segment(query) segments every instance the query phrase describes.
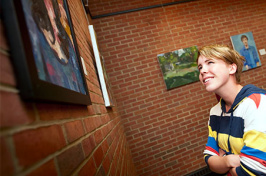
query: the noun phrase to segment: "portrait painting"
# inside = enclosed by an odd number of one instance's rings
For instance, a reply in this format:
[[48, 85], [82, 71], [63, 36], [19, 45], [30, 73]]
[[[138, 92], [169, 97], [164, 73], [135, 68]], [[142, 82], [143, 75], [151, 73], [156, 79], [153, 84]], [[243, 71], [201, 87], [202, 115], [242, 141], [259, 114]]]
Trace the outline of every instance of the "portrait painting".
[[164, 81], [166, 85], [167, 90], [184, 85], [194, 82], [199, 80], [199, 73], [196, 60], [198, 55], [198, 51], [197, 46], [193, 46], [187, 48], [176, 50], [172, 52], [169, 52], [157, 55], [158, 60], [163, 76]]
[[[55, 100], [60, 101], [72, 102], [73, 96], [73, 92], [87, 96], [88, 92], [81, 63], [68, 6], [67, 1], [63, 0], [12, 0], [10, 2], [5, 0], [5, 6], [10, 9], [4, 10], [5, 17], [5, 21], [12, 21], [14, 24], [7, 22], [7, 27], [13, 30], [12, 34], [9, 34], [13, 54], [12, 56], [18, 68], [19, 75], [24, 71], [28, 76], [21, 77], [20, 79], [28, 80], [29, 83], [27, 88], [25, 81], [20, 81], [22, 92], [33, 91], [33, 98], [49, 99], [47, 95], [53, 96], [48, 91], [53, 91], [59, 98], [51, 98]], [[15, 55], [21, 51], [21, 58]], [[21, 47], [16, 47], [17, 44], [21, 44]], [[18, 62], [23, 62], [19, 66]], [[27, 67], [22, 68], [22, 64]], [[69, 100], [64, 100], [68, 97], [69, 95]], [[80, 102], [77, 100], [73, 102]]]
[[259, 66], [261, 66], [261, 62], [259, 56], [256, 46], [253, 36], [252, 32], [248, 32], [240, 34], [232, 36], [231, 37], [231, 41], [234, 49], [240, 53], [245, 59], [243, 70], [243, 71], [255, 68]]
[[31, 42], [33, 46], [33, 52], [39, 78], [45, 81], [85, 94], [85, 90], [83, 85], [83, 81], [81, 77], [80, 69], [78, 65], [78, 59], [76, 55], [69, 24], [64, 5], [62, 0], [23, 0], [22, 2], [27, 24], [29, 30]]

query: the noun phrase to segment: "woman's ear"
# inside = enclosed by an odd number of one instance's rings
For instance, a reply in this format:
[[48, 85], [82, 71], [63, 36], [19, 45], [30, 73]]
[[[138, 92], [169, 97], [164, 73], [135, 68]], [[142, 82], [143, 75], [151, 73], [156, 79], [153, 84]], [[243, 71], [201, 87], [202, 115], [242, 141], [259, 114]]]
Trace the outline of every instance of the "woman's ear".
[[237, 65], [234, 63], [230, 65], [229, 70], [230, 75], [231, 74], [235, 74], [237, 70]]

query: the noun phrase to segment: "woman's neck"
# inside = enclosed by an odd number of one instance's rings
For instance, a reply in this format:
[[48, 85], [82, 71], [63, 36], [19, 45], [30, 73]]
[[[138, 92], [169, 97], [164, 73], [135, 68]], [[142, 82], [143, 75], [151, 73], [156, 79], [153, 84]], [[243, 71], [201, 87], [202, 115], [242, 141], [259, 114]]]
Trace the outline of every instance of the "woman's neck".
[[239, 93], [243, 86], [239, 84], [236, 84], [232, 86], [231, 84], [231, 87], [221, 93], [218, 93], [218, 94], [225, 102], [226, 108], [226, 112], [230, 109], [233, 104], [236, 97], [238, 93]]

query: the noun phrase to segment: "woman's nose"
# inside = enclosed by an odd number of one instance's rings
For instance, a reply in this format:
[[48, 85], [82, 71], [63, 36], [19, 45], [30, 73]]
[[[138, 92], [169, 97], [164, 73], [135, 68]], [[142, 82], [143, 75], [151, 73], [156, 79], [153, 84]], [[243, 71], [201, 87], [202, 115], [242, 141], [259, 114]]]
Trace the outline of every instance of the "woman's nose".
[[207, 68], [205, 66], [201, 66], [203, 67], [200, 69], [200, 73], [206, 73], [207, 72]]

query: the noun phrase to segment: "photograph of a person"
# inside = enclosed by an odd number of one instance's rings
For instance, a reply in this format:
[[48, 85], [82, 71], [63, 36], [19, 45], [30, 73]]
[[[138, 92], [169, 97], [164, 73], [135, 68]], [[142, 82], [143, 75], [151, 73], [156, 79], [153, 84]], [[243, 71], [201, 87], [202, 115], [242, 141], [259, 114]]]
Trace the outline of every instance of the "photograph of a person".
[[24, 0], [20, 2], [22, 2], [23, 10], [25, 15], [27, 26], [31, 41], [35, 63], [39, 79], [83, 94], [86, 94], [84, 83], [78, 61], [78, 57], [76, 53], [73, 41], [73, 35], [70, 29], [70, 23], [65, 8], [67, 8], [65, 2], [62, 0]]
[[240, 53], [240, 55], [244, 56], [245, 59], [244, 64], [243, 71], [258, 67], [259, 66], [261, 66], [261, 62], [259, 56], [255, 43], [252, 32], [246, 32], [248, 33], [243, 33], [238, 35], [232, 36], [231, 37], [232, 44], [234, 49]]
[[157, 56], [164, 79], [167, 89], [167, 90], [184, 85], [200, 80], [198, 78], [199, 73], [197, 67], [196, 59], [198, 55], [197, 52], [198, 51], [197, 46], [193, 46], [187, 48], [176, 50], [175, 51], [157, 55]]

